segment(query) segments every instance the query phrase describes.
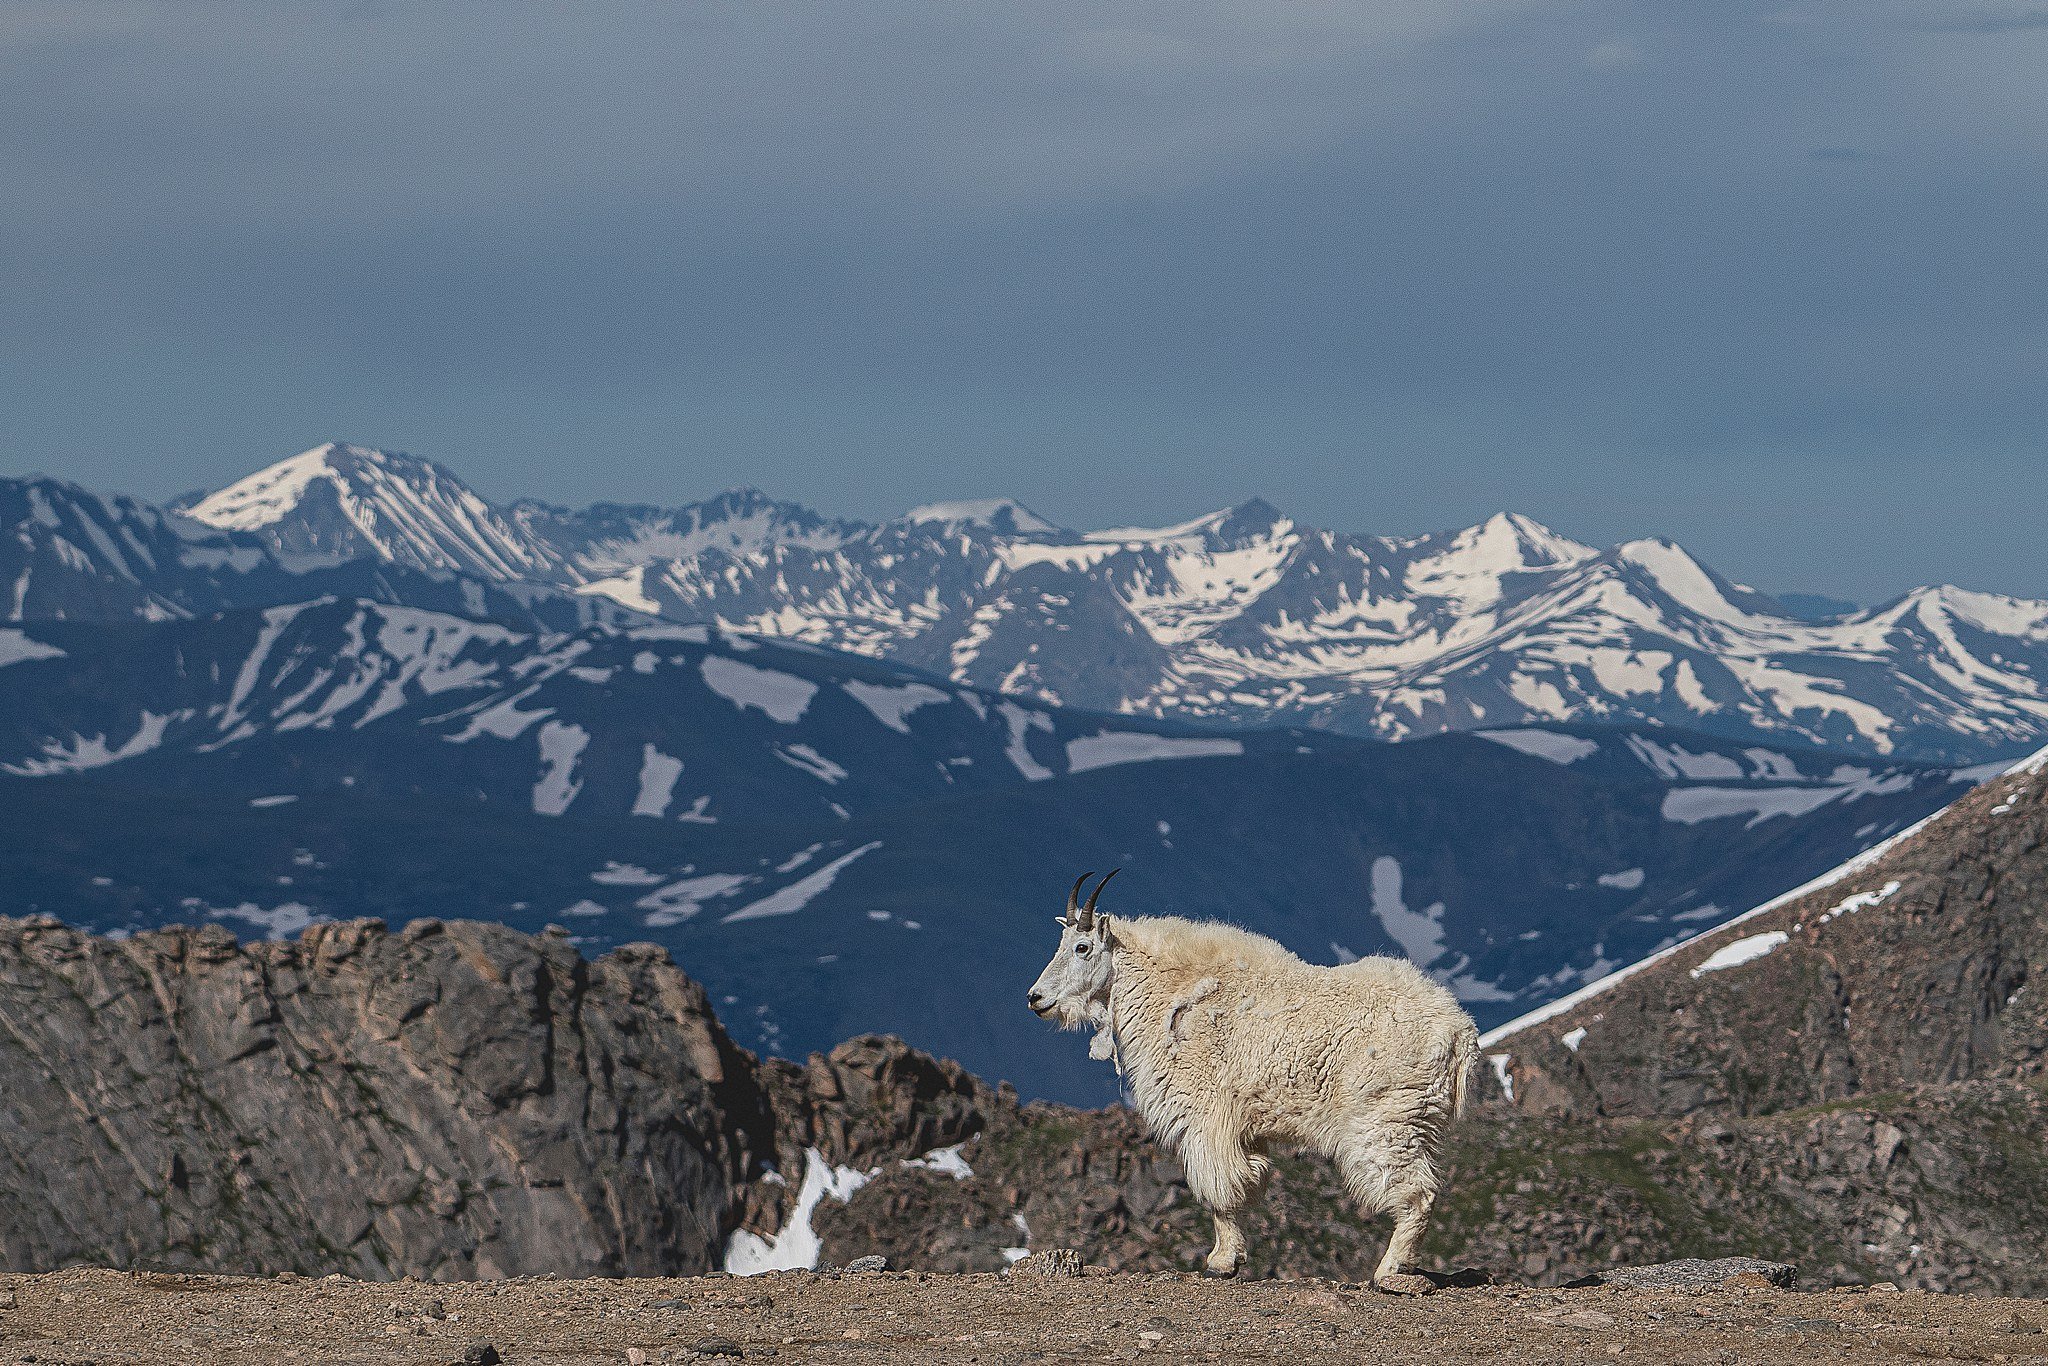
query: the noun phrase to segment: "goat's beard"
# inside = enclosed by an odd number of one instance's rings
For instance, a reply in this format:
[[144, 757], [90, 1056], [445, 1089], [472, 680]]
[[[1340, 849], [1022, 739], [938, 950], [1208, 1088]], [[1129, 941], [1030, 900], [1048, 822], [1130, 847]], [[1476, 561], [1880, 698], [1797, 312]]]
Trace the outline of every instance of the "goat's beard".
[[1089, 1052], [1091, 1059], [1098, 1061], [1115, 1059], [1116, 1047], [1107, 1002], [1098, 1000], [1089, 1002], [1084, 1012], [1088, 1024], [1096, 1030], [1090, 1042]]
[[1086, 1027], [1096, 1031], [1096, 1036], [1087, 1041], [1087, 1056], [1103, 1064], [1116, 1056], [1116, 1034], [1110, 1030], [1110, 1004], [1106, 1001], [1088, 1001], [1085, 1005], [1071, 1013], [1071, 1020], [1061, 1020], [1062, 1027], [1071, 1030]]
[[1107, 1002], [1100, 1000], [1090, 1000], [1077, 1005], [1066, 1001], [1059, 1002], [1056, 1008], [1055, 1017], [1060, 1028], [1067, 1031], [1089, 1028], [1103, 1030], [1108, 1027], [1109, 1012]]

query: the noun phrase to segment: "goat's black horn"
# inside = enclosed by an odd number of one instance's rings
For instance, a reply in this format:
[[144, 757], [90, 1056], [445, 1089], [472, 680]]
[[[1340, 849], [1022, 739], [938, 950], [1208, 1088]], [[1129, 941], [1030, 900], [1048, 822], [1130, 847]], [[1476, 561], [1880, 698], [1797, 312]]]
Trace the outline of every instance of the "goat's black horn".
[[1065, 912], [1067, 920], [1071, 922], [1075, 920], [1078, 908], [1078, 899], [1081, 888], [1093, 874], [1092, 871], [1085, 873], [1078, 878], [1069, 896]]
[[1119, 872], [1120, 868], [1112, 870], [1102, 878], [1089, 898], [1085, 909], [1088, 916], [1092, 919], [1101, 893], [1107, 882]]

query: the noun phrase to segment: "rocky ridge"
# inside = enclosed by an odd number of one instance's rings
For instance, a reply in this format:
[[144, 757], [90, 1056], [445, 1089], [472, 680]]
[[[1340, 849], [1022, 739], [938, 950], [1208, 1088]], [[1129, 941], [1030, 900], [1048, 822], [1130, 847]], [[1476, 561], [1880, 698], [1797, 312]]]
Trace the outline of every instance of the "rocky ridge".
[[[1097, 1267], [1130, 1272], [1188, 1270], [1207, 1245], [1207, 1226], [1174, 1159], [1151, 1146], [1133, 1113], [1029, 1103], [889, 1038], [857, 1038], [802, 1065], [758, 1059], [731, 1044], [701, 991], [652, 946], [628, 946], [588, 962], [558, 933], [528, 937], [488, 924], [420, 922], [394, 933], [371, 921], [313, 927], [297, 942], [240, 946], [218, 928], [159, 930], [112, 942], [39, 920], [0, 922], [0, 1268], [30, 1272], [78, 1262], [161, 1269], [433, 1278], [687, 1274], [721, 1267], [740, 1231], [785, 1254], [812, 1239], [824, 1265], [879, 1253], [899, 1268], [991, 1272], [1032, 1251], [1071, 1246]], [[1557, 1285], [1613, 1265], [1750, 1253], [1799, 1264], [1809, 1283], [1892, 1281], [1925, 1288], [2048, 1294], [2048, 1104], [2031, 1084], [1989, 1077], [1770, 1113], [1633, 1117], [1488, 1106], [1457, 1130], [1451, 1186], [1425, 1252], [1438, 1269], [1478, 1268], [1489, 1278]], [[1384, 1231], [1356, 1218], [1327, 1165], [1281, 1153], [1276, 1183], [1253, 1223], [1252, 1276], [1354, 1278], [1370, 1265]]]

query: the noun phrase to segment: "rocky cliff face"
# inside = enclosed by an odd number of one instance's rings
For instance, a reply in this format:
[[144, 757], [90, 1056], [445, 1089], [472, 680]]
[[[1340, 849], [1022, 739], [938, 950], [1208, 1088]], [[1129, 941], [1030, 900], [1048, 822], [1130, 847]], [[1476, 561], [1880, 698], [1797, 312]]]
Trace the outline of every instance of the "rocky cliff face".
[[657, 950], [626, 948], [591, 963], [556, 936], [526, 937], [489, 924], [418, 922], [395, 934], [370, 921], [310, 927], [298, 942], [240, 945], [221, 928], [163, 930], [114, 943], [34, 920], [0, 922], [0, 1261], [18, 1270], [74, 1262], [431, 1277], [700, 1271], [711, 1265], [748, 1173], [773, 1140], [753, 1060], [729, 1042], [702, 993]]

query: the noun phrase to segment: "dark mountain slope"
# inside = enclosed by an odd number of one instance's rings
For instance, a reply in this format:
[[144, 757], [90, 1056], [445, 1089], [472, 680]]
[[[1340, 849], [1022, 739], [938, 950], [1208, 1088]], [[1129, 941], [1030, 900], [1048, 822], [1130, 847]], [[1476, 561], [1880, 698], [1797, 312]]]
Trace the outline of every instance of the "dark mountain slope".
[[1509, 1062], [1521, 1103], [1539, 1108], [1619, 1115], [1770, 1112], [1912, 1087], [1981, 1078], [2004, 1078], [2039, 1084], [2048, 1063], [2048, 777], [2041, 757], [1982, 787], [1876, 857], [1861, 858], [1824, 885], [1668, 953], [1576, 1003], [1488, 1040]]
[[1971, 775], [1909, 767], [1875, 770], [1818, 751], [1765, 749], [1668, 734], [1500, 732], [1390, 746], [1300, 731], [1208, 732], [992, 697], [865, 659], [682, 626], [541, 635], [411, 610], [335, 601], [158, 625], [31, 624], [0, 678], [0, 798], [13, 837], [0, 847], [0, 906], [109, 931], [215, 919], [244, 933], [287, 934], [320, 918], [476, 916], [534, 929], [559, 920], [595, 949], [651, 937], [687, 955], [753, 1047], [802, 1052], [858, 1032], [892, 1030], [1040, 1095], [1107, 1100], [1109, 1081], [1074, 1049], [1041, 1048], [1034, 1021], [988, 984], [1028, 980], [1046, 950], [1040, 917], [1080, 869], [1123, 866], [1130, 907], [1221, 916], [1268, 931], [1318, 962], [1378, 951], [1408, 953], [1492, 1021], [1551, 997], [1827, 866], [1948, 801]]

